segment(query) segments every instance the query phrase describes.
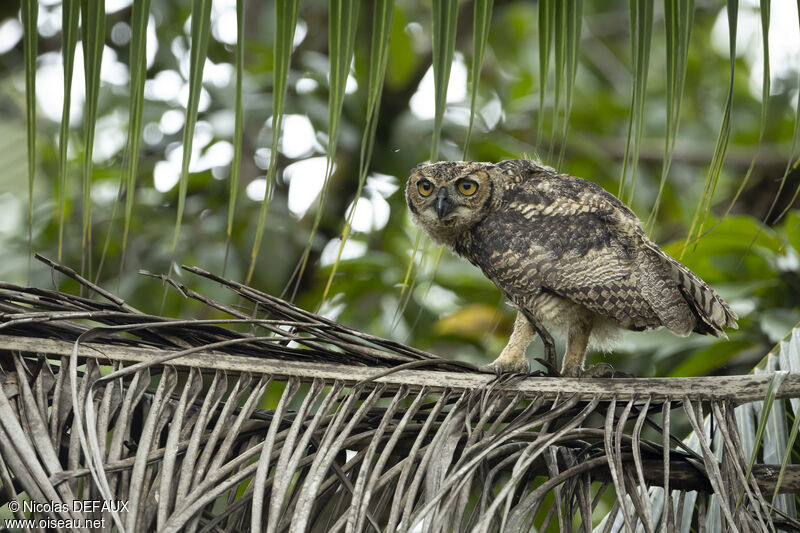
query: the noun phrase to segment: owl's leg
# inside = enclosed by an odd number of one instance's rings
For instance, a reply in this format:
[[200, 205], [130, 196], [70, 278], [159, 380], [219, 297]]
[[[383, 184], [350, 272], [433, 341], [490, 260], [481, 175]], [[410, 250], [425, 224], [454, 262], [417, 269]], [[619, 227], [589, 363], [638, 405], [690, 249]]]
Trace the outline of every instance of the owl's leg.
[[562, 364], [561, 374], [565, 376], [578, 377], [582, 373], [585, 360], [587, 346], [593, 325], [591, 320], [584, 317], [576, 317], [576, 320], [570, 324], [568, 334], [566, 350]]
[[601, 363], [584, 370], [585, 359], [588, 342], [593, 326], [591, 318], [587, 317], [579, 317], [570, 325], [568, 334], [567, 345], [562, 367], [561, 375], [565, 377], [584, 377], [589, 378], [614, 377], [615, 373], [612, 367], [606, 363]]
[[487, 370], [493, 371], [497, 374], [508, 373], [526, 373], [530, 370], [530, 366], [525, 356], [525, 350], [536, 334], [531, 324], [522, 312], [518, 311], [515, 321], [512, 333], [506, 346], [498, 357], [489, 365], [487, 365]]

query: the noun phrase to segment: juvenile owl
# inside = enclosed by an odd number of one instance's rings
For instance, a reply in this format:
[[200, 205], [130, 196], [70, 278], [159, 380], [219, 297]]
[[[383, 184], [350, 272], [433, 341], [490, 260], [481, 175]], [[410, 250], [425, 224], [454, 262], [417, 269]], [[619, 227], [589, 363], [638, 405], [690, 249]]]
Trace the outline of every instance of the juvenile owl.
[[636, 215], [618, 199], [594, 183], [557, 172], [528, 160], [507, 160], [496, 164], [481, 162], [441, 162], [415, 167], [406, 186], [406, 199], [413, 221], [436, 241], [480, 268], [518, 310], [510, 341], [492, 365], [495, 372], [525, 372], [530, 368], [523, 352], [537, 333], [545, 344], [545, 357], [552, 369], [556, 368], [555, 346], [551, 333], [567, 341], [561, 375], [581, 376], [587, 347], [609, 351], [620, 329], [639, 331], [665, 327], [678, 336], [687, 336], [690, 332], [726, 337], [722, 327], [737, 328], [737, 315], [705, 282], [647, 238]]

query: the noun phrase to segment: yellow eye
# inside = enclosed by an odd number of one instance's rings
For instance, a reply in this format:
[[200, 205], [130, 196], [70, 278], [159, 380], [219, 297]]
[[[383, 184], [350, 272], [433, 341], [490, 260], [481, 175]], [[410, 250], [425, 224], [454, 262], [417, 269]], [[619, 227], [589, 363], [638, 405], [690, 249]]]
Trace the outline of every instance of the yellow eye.
[[457, 186], [460, 193], [466, 196], [472, 196], [477, 192], [478, 188], [478, 184], [471, 180], [465, 179], [458, 182]]
[[417, 186], [419, 194], [423, 197], [427, 197], [431, 195], [433, 191], [434, 187], [430, 181], [426, 180], [419, 181]]

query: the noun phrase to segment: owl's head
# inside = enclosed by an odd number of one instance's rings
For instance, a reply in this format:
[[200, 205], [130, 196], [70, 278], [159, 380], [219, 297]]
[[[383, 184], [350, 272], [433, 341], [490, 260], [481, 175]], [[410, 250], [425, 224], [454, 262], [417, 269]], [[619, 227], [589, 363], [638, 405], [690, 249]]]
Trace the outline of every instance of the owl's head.
[[469, 230], [486, 216], [491, 208], [492, 201], [497, 199], [492, 172], [496, 167], [491, 163], [469, 162], [439, 162], [420, 165], [413, 170], [406, 187], [406, 199], [413, 221], [424, 230], [436, 243], [452, 245], [455, 238], [465, 231]]

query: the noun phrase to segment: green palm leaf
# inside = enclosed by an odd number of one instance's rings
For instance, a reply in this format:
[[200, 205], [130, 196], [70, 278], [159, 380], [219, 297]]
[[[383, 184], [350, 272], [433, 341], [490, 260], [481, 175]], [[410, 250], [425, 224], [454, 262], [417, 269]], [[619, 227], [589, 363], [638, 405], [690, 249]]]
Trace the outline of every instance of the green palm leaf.
[[179, 195], [171, 251], [170, 272], [175, 259], [188, 186], [189, 168], [191, 160], [194, 132], [197, 120], [199, 103], [202, 87], [203, 72], [206, 59], [210, 34], [211, 0], [194, 0], [192, 6], [189, 93], [186, 111], [186, 116], [182, 142], [183, 147], [181, 169], [179, 184]]
[[345, 222], [337, 255], [324, 289], [321, 302], [326, 300], [338, 267], [345, 244], [349, 236], [353, 218], [356, 212], [372, 157], [378, 121], [378, 112], [382, 93], [389, 53], [389, 45], [394, 7], [394, 0], [380, 0], [374, 5], [370, 61], [368, 79], [369, 79], [366, 120], [362, 137], [359, 164], [359, 180], [351, 210]]
[[435, 98], [435, 111], [432, 138], [430, 161], [437, 161], [439, 157], [439, 147], [441, 132], [446, 104], [447, 91], [454, 54], [455, 47], [458, 11], [458, 0], [434, 0], [432, 6], [432, 39], [433, 67]]
[[749, 167], [726, 211], [724, 216], [728, 215], [744, 189], [755, 167], [763, 142], [764, 135], [766, 130], [771, 84], [769, 53], [770, 0], [761, 0], [760, 5], [760, 17], [761, 23], [763, 64], [761, 106], [760, 123], [758, 143], [756, 153], [752, 159]]
[[473, 27], [473, 50], [469, 84], [470, 90], [470, 110], [469, 123], [466, 138], [464, 142], [463, 157], [466, 161], [472, 131], [476, 107], [481, 67], [482, 67], [486, 44], [488, 39], [489, 30], [493, 6], [493, 0], [476, 0], [474, 4]]
[[77, 39], [80, 3], [76, 0], [65, 0], [62, 9], [62, 54], [64, 77], [64, 96], [59, 141], [59, 203], [58, 240], [58, 251], [57, 256], [60, 262], [62, 255], [64, 229], [67, 207], [68, 163], [67, 151], [69, 139], [69, 131], [71, 100], [71, 87], [74, 68], [74, 59]]
[[664, 0], [664, 11], [666, 34], [666, 128], [664, 156], [657, 195], [646, 225], [648, 233], [652, 232], [654, 222], [657, 218], [665, 184], [668, 176], [674, 154], [675, 142], [677, 138], [681, 105], [683, 96], [688, 60], [689, 42], [694, 19], [694, 0]]
[[[571, 110], [575, 78], [577, 70], [577, 56], [579, 48], [583, 9], [583, 0], [569, 0], [556, 3], [555, 14], [554, 39], [554, 53], [555, 77], [552, 138], [551, 147], [551, 159], [557, 133], [560, 129], [560, 147], [556, 168], [562, 166], [567, 141], [569, 118]], [[559, 125], [562, 97], [564, 102], [563, 119]]]
[[[126, 190], [120, 271], [124, 264], [128, 238], [131, 224], [134, 202], [139, 159], [139, 152], [142, 134], [142, 118], [144, 106], [144, 90], [146, 75], [146, 40], [147, 24], [150, 6], [150, 0], [135, 0], [132, 9], [130, 52], [130, 72], [131, 78], [128, 114], [129, 118], [123, 174], [123, 181]], [[107, 248], [109, 236], [105, 247]]]
[[347, 80], [353, 55], [357, 28], [359, 2], [353, 0], [329, 1], [329, 56], [330, 64], [328, 109], [329, 119], [326, 172], [318, 206], [307, 243], [296, 275], [294, 279], [295, 283], [291, 295], [293, 300], [307, 265], [313, 240], [320, 222], [331, 177], [333, 173], [340, 122]]
[[542, 137], [543, 131], [544, 104], [545, 100], [549, 71], [551, 43], [555, 25], [556, 4], [556, 0], [542, 0], [538, 2], [538, 33], [539, 55], [539, 110], [537, 116], [537, 134], [536, 138], [537, 146]]
[[557, 167], [561, 167], [563, 162], [569, 128], [569, 121], [572, 108], [575, 81], [578, 63], [578, 52], [580, 43], [583, 14], [583, 0], [572, 0], [562, 12], [563, 19], [564, 36], [566, 77], [565, 82], [565, 106], [561, 147]]
[[723, 165], [730, 135], [736, 56], [736, 40], [738, 21], [738, 0], [729, 0], [727, 7], [729, 30], [729, 50], [730, 62], [728, 91], [723, 113], [723, 118], [720, 128], [711, 165], [706, 180], [702, 197], [696, 209], [681, 257], [695, 234], [695, 240], [701, 236], [706, 216], [709, 211], [711, 203]]
[[105, 34], [105, 9], [103, 4], [97, 5], [86, 0], [81, 0], [82, 38], [85, 72], [86, 109], [84, 118], [85, 140], [83, 178], [82, 245], [83, 255], [83, 270], [91, 276], [92, 262], [91, 258], [92, 240], [91, 224], [92, 216], [92, 209], [91, 190], [93, 170], [93, 165], [92, 161], [100, 86], [100, 75]]
[[[797, 96], [798, 99], [795, 108], [794, 128], [791, 153], [790, 158], [788, 161], [777, 192], [767, 214], [764, 219], [767, 223], [775, 208], [783, 190], [790, 172], [793, 168], [797, 168], [798, 162], [794, 160], [794, 155], [797, 151], [798, 143], [800, 140], [800, 92]], [[785, 207], [777, 217], [776, 221], [782, 219], [794, 204], [800, 194], [800, 185], [798, 185], [792, 197]], [[797, 7], [800, 14], [800, 0], [798, 0]], [[766, 108], [762, 108], [762, 113], [765, 109]], [[762, 117], [762, 125], [763, 123], [763, 115]]]
[[[458, 14], [458, 2], [454, 0], [434, 0], [432, 7], [432, 64], [434, 80], [434, 98], [435, 106], [430, 161], [439, 161], [439, 147], [450, 75], [454, 55]], [[409, 285], [410, 276], [413, 270], [414, 260], [421, 242], [421, 231], [417, 230], [414, 249], [409, 259], [405, 277], [401, 287], [400, 299], [396, 312], [396, 322], [404, 311], [412, 295], [412, 291], [421, 270], [419, 267], [414, 273], [414, 278]]]
[[235, 53], [235, 69], [236, 73], [234, 115], [234, 133], [233, 142], [234, 152], [231, 167], [230, 193], [228, 211], [225, 254], [222, 271], [224, 277], [231, 243], [234, 218], [243, 149], [243, 130], [242, 87], [244, 75], [244, 39], [245, 17], [245, 0], [237, 0], [236, 6], [237, 20], [237, 39]]
[[260, 208], [254, 241], [251, 251], [251, 259], [245, 283], [249, 283], [252, 278], [261, 244], [277, 168], [278, 148], [283, 120], [283, 111], [288, 80], [290, 62], [294, 37], [297, 21], [299, 0], [290, 0], [285, 2], [281, 1], [275, 3], [275, 16], [276, 24], [274, 48], [272, 123], [271, 155], [266, 177], [265, 195]]
[[38, 2], [34, 0], [23, 0], [21, 7], [23, 28], [23, 38], [25, 73], [26, 105], [26, 125], [28, 172], [28, 193], [29, 197], [28, 210], [29, 272], [33, 255], [33, 197], [36, 163], [36, 62], [38, 43]]
[[630, 0], [631, 45], [634, 70], [634, 78], [630, 116], [627, 135], [625, 153], [620, 181], [619, 196], [624, 199], [624, 194], [629, 162], [631, 163], [631, 180], [630, 191], [627, 196], [629, 201], [633, 198], [638, 165], [644, 115], [645, 96], [647, 83], [653, 20], [653, 0]]

